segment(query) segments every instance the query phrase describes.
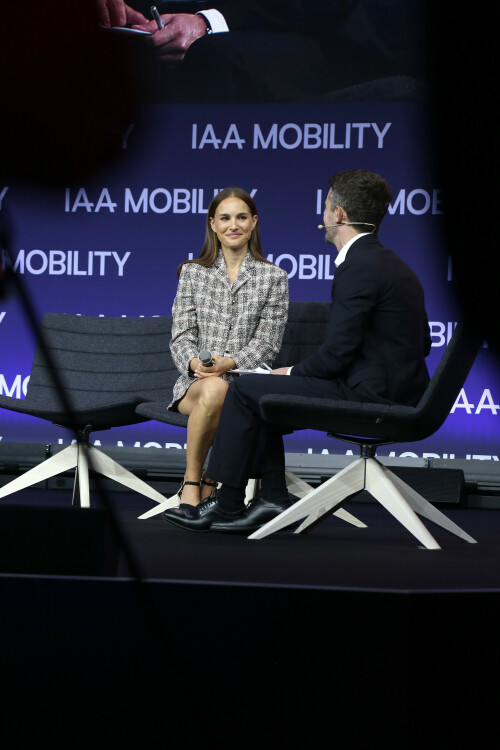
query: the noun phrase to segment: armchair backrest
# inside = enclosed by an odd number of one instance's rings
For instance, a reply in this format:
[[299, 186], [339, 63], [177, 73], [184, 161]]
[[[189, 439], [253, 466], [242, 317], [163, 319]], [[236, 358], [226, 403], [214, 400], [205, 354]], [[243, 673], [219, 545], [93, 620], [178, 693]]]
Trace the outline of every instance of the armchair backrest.
[[273, 365], [277, 368], [283, 366], [295, 364], [312, 354], [324, 340], [325, 330], [330, 315], [331, 303], [327, 302], [296, 301], [289, 304], [288, 321], [285, 330], [282, 345]]
[[81, 404], [86, 392], [94, 404], [137, 398], [137, 402], [144, 400], [156, 400], [170, 398], [172, 384], [178, 376], [170, 356], [171, 316], [135, 318], [81, 316], [52, 313], [46, 313], [41, 320], [40, 333], [35, 352], [27, 395], [31, 399], [49, 406], [58, 402], [57, 391], [45, 352], [47, 350], [71, 404], [73, 394]]
[[429, 384], [416, 408], [426, 436], [431, 434], [441, 427], [448, 416], [463, 386], [476, 357], [482, 342], [481, 336], [470, 326], [462, 320], [457, 325], [436, 369], [433, 374]]

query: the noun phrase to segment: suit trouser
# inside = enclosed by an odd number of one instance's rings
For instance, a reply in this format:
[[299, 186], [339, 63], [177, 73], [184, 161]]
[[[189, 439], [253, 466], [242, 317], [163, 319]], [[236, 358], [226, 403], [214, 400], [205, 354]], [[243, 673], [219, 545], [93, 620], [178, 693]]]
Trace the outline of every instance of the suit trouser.
[[244, 487], [249, 478], [259, 478], [267, 473], [285, 470], [285, 462], [282, 431], [262, 419], [260, 411], [260, 399], [266, 394], [281, 394], [293, 396], [314, 396], [332, 399], [343, 399], [347, 397], [335, 380], [322, 380], [317, 378], [271, 375], [244, 375], [232, 381], [227, 392], [209, 459], [207, 475], [219, 482], [235, 487]]

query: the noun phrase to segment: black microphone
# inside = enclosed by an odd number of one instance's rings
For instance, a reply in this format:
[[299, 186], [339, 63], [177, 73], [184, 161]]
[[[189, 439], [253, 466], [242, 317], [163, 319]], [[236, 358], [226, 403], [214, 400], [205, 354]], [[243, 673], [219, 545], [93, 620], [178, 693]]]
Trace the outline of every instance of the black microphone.
[[210, 351], [206, 350], [201, 350], [198, 355], [198, 358], [200, 362], [203, 366], [208, 367], [213, 366], [213, 364], [212, 355]]

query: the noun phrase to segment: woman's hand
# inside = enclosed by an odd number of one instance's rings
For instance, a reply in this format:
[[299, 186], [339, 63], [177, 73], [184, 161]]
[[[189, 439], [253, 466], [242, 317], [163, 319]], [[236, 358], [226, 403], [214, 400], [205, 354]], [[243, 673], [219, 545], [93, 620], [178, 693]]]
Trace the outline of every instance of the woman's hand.
[[[214, 364], [209, 367], [203, 366], [198, 359], [194, 372], [194, 376], [201, 379], [202, 378], [214, 376], [219, 377], [223, 375], [231, 369], [236, 367], [234, 360], [230, 357], [225, 357], [214, 354], [212, 359]], [[196, 363], [192, 360], [193, 364]]]

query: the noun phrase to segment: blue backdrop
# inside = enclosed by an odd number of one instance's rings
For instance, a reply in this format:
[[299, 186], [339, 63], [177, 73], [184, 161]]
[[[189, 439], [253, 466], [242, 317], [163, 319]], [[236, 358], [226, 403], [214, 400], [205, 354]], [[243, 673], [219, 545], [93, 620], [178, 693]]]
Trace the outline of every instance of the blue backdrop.
[[[149, 316], [170, 314], [176, 287], [176, 268], [183, 259], [199, 255], [204, 235], [206, 210], [215, 192], [233, 184], [250, 191], [257, 203], [264, 250], [268, 258], [288, 271], [291, 300], [329, 300], [336, 250], [324, 243], [324, 231], [320, 229], [328, 175], [341, 169], [364, 168], [383, 174], [392, 186], [394, 199], [378, 233], [383, 243], [395, 251], [419, 274], [424, 286], [433, 342], [427, 366], [432, 373], [450, 336], [460, 311], [455, 300], [453, 268], [442, 232], [443, 198], [430, 155], [428, 112], [422, 102], [336, 103], [265, 105], [151, 105], [123, 132], [121, 156], [84, 184], [38, 188], [0, 179], [0, 211], [7, 205], [13, 222], [12, 263], [25, 285], [39, 317], [46, 311], [111, 316]], [[379, 454], [498, 459], [498, 425], [500, 402], [498, 372], [485, 344], [447, 422], [433, 437], [417, 444], [382, 448]], [[12, 296], [0, 302], [0, 393], [23, 398], [28, 381], [35, 344], [20, 300]], [[94, 435], [104, 445], [183, 448], [186, 431], [151, 422]], [[0, 441], [69, 442], [70, 434], [45, 422], [1, 410]], [[313, 431], [301, 431], [286, 437], [286, 449], [295, 452], [344, 452], [345, 446]], [[10, 263], [2, 249], [2, 266]]]

